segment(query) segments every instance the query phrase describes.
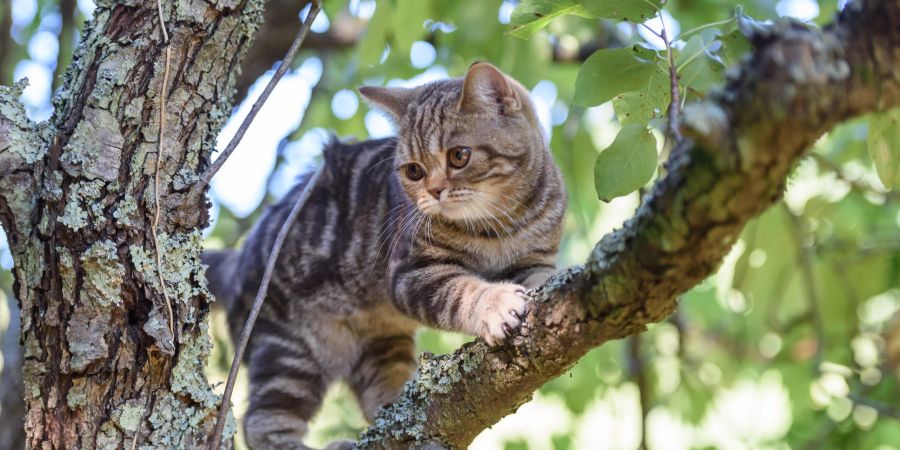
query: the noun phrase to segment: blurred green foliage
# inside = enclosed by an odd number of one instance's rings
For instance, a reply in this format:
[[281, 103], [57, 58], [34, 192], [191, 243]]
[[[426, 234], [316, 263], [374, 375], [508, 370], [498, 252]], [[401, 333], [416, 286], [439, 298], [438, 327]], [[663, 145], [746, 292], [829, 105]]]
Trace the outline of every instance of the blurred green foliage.
[[[900, 448], [900, 317], [900, 195], [887, 187], [898, 175], [896, 111], [873, 120], [867, 116], [842, 125], [823, 137], [792, 173], [782, 201], [751, 222], [717, 273], [683, 296], [678, 313], [635, 339], [609, 343], [589, 353], [566, 374], [543, 387], [532, 402], [479, 437], [473, 449], [634, 449], [643, 443], [651, 449], [724, 448], [843, 448], [888, 450]], [[655, 138], [655, 152], [641, 152], [654, 161], [665, 156], [664, 134], [669, 100], [669, 53], [655, 36], [661, 29], [652, 21], [661, 2], [683, 103], [702, 99], [723, 82], [724, 72], [752, 48], [737, 26], [738, 16], [760, 27], [784, 14], [804, 15], [812, 27], [827, 24], [838, 9], [838, 0], [673, 0], [668, 2], [587, 0], [498, 1], [383, 0], [379, 2], [326, 0], [325, 11], [333, 27], [341, 20], [364, 24], [364, 31], [351, 48], [305, 51], [300, 58], [321, 58], [324, 71], [299, 128], [287, 138], [295, 142], [315, 127], [333, 130], [338, 136], [366, 138], [368, 109], [360, 107], [346, 119], [338, 119], [331, 103], [338, 90], [408, 79], [438, 68], [459, 77], [474, 60], [490, 61], [534, 91], [550, 125], [550, 146], [569, 187], [570, 205], [560, 265], [579, 264], [601, 235], [621, 225], [640, 203], [638, 190], [659, 173], [645, 170], [613, 188], [602, 203], [595, 188], [595, 166], [601, 152], [615, 142], [627, 152], [629, 141], [617, 139], [620, 129], [646, 130], [634, 136]], [[310, 441], [318, 445], [336, 437], [352, 437], [365, 425], [347, 388], [336, 387], [315, 423]], [[241, 219], [223, 207], [207, 240], [208, 246], [236, 245], [260, 211]], [[214, 350], [208, 371], [212, 380], [222, 380], [231, 358], [222, 315], [213, 315]], [[421, 350], [436, 353], [451, 352], [468, 337], [428, 330], [419, 336]], [[52, 0], [39, 0], [37, 17], [20, 33], [12, 61], [27, 59], [26, 47], [44, 12], [57, 8]], [[414, 66], [411, 54], [421, 47], [434, 49], [434, 59]], [[235, 399], [238, 414], [244, 408], [246, 384], [239, 384]], [[596, 173], [605, 176], [616, 171], [603, 165]], [[290, 164], [288, 155], [279, 154], [278, 165]], [[9, 275], [0, 276], [9, 294]]]

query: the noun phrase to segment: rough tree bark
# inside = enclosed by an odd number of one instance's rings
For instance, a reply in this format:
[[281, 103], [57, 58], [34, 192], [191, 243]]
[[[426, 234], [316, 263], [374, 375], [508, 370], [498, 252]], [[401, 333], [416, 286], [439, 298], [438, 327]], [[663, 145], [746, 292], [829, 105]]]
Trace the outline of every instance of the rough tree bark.
[[[240, 59], [248, 47], [262, 16], [262, 0], [185, 0], [163, 3], [163, 15], [171, 40], [169, 70], [155, 1], [100, 1], [65, 78], [61, 93], [54, 100], [55, 111], [49, 123], [30, 123], [18, 101], [23, 86], [0, 87], [0, 222], [7, 233], [15, 263], [15, 292], [21, 307], [21, 340], [24, 346], [25, 427], [30, 448], [196, 448], [204, 443], [211, 431], [218, 400], [202, 374], [209, 346], [206, 317], [209, 299], [200, 262], [200, 231], [207, 221], [205, 200], [184, 195], [209, 160], [215, 136], [232, 109], [229, 100]], [[161, 270], [175, 316], [171, 325], [159, 279], [151, 224], [157, 211], [160, 217], [158, 239], [163, 261]], [[166, 97], [166, 128], [159, 159], [160, 97]], [[158, 161], [160, 184], [156, 193], [154, 178]], [[162, 204], [159, 212], [155, 206], [157, 193]]]
[[409, 383], [401, 399], [386, 409], [359, 441], [359, 448], [464, 448], [476, 435], [530, 399], [535, 389], [563, 373], [588, 351], [604, 342], [643, 332], [647, 324], [661, 321], [676, 309], [679, 296], [711, 274], [739, 236], [743, 225], [779, 198], [791, 167], [815, 140], [839, 122], [866, 112], [884, 110], [900, 104], [900, 0], [872, 0], [850, 3], [832, 25], [822, 30], [811, 30], [786, 23], [754, 39], [756, 48], [737, 70], [730, 70], [726, 86], [706, 102], [691, 106], [684, 114], [686, 133], [694, 139], [676, 147], [667, 163], [667, 176], [657, 182], [634, 217], [623, 228], [602, 238], [585, 265], [553, 279], [541, 288], [522, 334], [509, 346], [492, 350], [481, 342], [470, 343], [453, 354], [441, 357], [423, 356], [416, 380]]

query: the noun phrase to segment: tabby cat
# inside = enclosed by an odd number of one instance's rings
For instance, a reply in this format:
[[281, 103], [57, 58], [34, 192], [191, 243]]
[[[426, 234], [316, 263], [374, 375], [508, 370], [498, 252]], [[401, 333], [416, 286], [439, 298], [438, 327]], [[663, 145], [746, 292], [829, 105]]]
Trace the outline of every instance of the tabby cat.
[[[567, 201], [560, 174], [550, 154], [527, 90], [489, 63], [475, 63], [463, 79], [445, 79], [414, 88], [362, 87], [361, 95], [396, 121], [399, 137], [351, 144], [333, 142], [324, 150], [325, 168], [289, 233], [247, 351], [251, 401], [243, 423], [248, 443], [255, 449], [306, 449], [302, 442], [308, 422], [319, 407], [328, 384], [344, 378], [354, 392], [367, 419], [372, 420], [381, 405], [395, 400], [415, 369], [414, 332], [421, 324], [478, 336], [495, 346], [517, 329], [528, 307], [526, 290], [538, 286], [552, 274]], [[205, 253], [211, 291], [226, 304], [233, 338], [238, 337], [257, 291], [275, 236], [306, 183], [308, 176], [260, 219], [241, 250]], [[349, 448], [347, 443], [333, 443], [329, 448]]]

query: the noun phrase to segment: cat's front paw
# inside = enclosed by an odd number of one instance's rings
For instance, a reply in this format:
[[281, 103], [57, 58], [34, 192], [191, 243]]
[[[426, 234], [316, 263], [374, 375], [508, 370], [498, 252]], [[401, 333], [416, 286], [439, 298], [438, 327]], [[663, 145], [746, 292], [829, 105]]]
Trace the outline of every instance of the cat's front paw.
[[479, 319], [481, 323], [480, 335], [489, 345], [494, 346], [508, 337], [520, 326], [526, 315], [528, 303], [528, 298], [525, 287], [514, 284], [492, 284], [478, 298]]

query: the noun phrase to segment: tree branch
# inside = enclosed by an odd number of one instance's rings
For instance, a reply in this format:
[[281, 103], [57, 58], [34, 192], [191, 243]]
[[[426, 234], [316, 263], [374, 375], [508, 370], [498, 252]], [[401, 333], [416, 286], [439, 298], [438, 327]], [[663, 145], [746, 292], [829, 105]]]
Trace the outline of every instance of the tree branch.
[[[235, 104], [243, 100], [249, 88], [259, 77], [272, 68], [274, 63], [282, 59], [289, 48], [296, 34], [298, 15], [310, 2], [310, 0], [268, 0], [266, 7], [263, 24], [257, 32], [254, 43], [249, 49], [242, 65], [242, 70], [235, 83], [236, 92]], [[354, 47], [364, 32], [366, 21], [348, 16], [340, 15], [336, 17], [329, 17], [332, 21], [330, 30], [323, 33], [310, 33], [304, 43], [304, 48], [322, 50], [329, 49], [336, 50]]]
[[900, 105], [900, 39], [900, 1], [872, 1], [849, 4], [832, 25], [820, 31], [785, 23], [754, 37], [755, 50], [719, 93], [684, 110], [685, 141], [673, 148], [666, 177], [658, 181], [636, 214], [625, 227], [602, 238], [583, 267], [574, 268], [548, 282], [536, 294], [537, 300], [522, 331], [510, 345], [491, 349], [478, 340], [443, 358], [423, 357], [416, 380], [409, 382], [401, 399], [386, 408], [359, 441], [359, 448], [407, 448], [429, 444], [462, 449], [481, 431], [529, 400], [534, 390], [572, 366], [587, 351], [607, 341], [642, 332], [649, 323], [658, 322], [676, 310], [678, 297], [713, 272], [739, 236], [743, 226], [781, 196], [788, 172], [811, 144], [838, 122], [863, 113]]

